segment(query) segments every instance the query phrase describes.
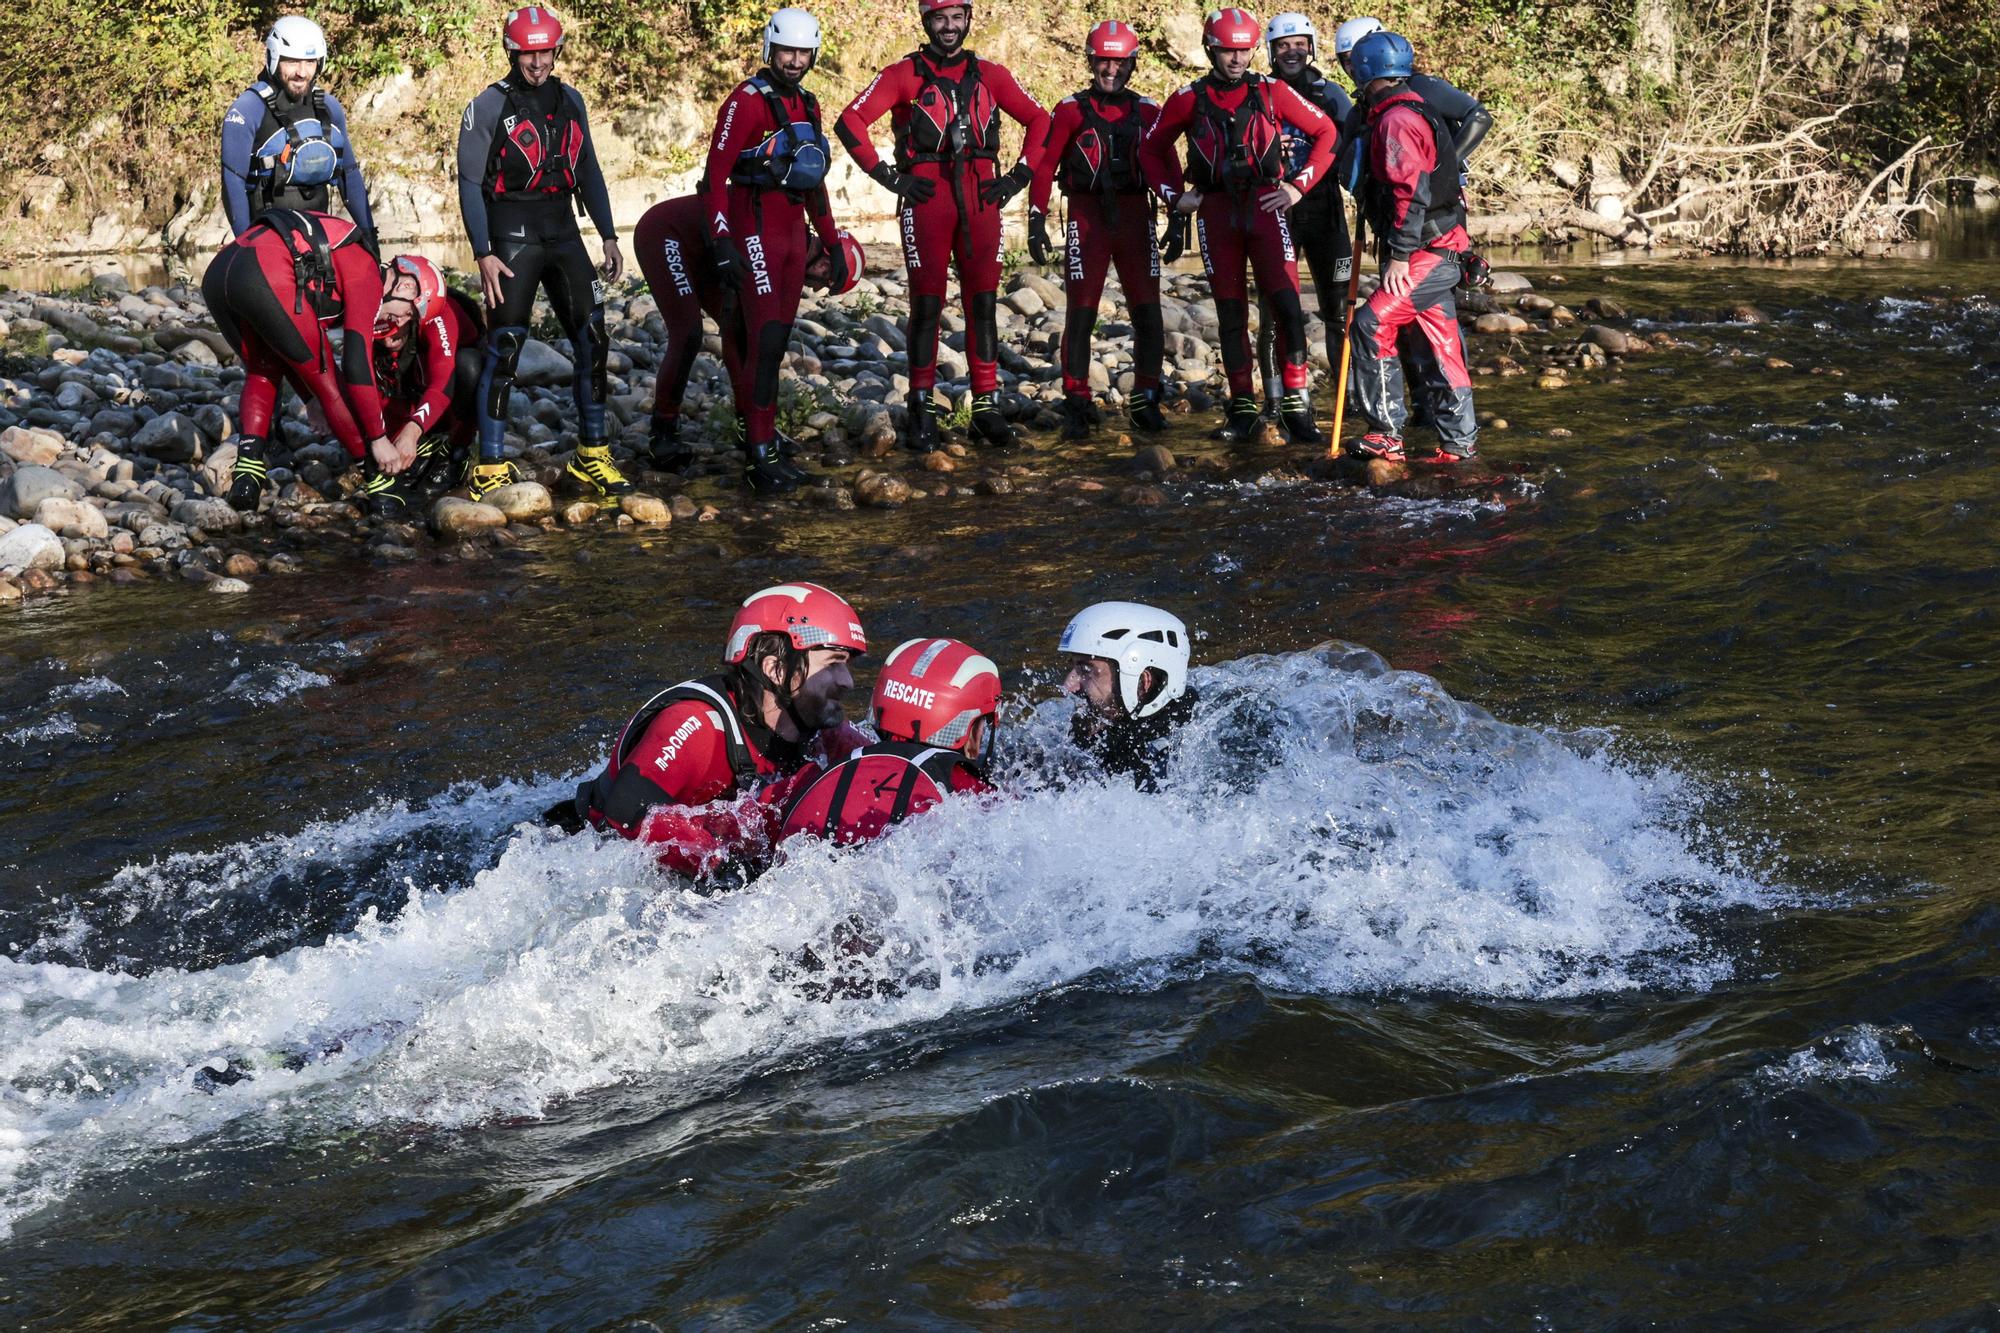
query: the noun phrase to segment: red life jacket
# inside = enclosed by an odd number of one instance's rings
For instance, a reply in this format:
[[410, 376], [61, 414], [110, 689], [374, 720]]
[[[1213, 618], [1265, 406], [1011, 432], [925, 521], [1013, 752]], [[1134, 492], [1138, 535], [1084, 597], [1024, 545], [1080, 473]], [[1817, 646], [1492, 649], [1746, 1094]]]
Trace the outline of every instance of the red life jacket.
[[1215, 99], [1212, 79], [1205, 77], [1192, 84], [1195, 106], [1193, 119], [1185, 132], [1189, 148], [1187, 162], [1193, 185], [1204, 193], [1221, 192], [1240, 197], [1260, 186], [1275, 184], [1284, 179], [1283, 122], [1278, 116], [1269, 81], [1257, 74], [1244, 74], [1245, 96], [1234, 111], [1223, 109]]
[[841, 845], [873, 840], [895, 823], [938, 804], [951, 789], [952, 771], [968, 762], [962, 752], [913, 743], [891, 741], [869, 746], [834, 766], [794, 796], [784, 813], [780, 838], [807, 832]]
[[1067, 195], [1143, 192], [1146, 186], [1137, 164], [1137, 147], [1145, 132], [1138, 112], [1141, 105], [1153, 105], [1148, 98], [1127, 94], [1127, 115], [1116, 121], [1104, 117], [1093, 93], [1088, 91], [1074, 95], [1083, 121], [1066, 148], [1058, 176]]
[[946, 163], [984, 158], [997, 161], [1000, 142], [1000, 107], [979, 76], [979, 60], [970, 52], [964, 52], [964, 70], [956, 81], [944, 79], [920, 50], [909, 55], [924, 85], [910, 103], [907, 117], [896, 135], [897, 166], [904, 168], [917, 163]]
[[556, 111], [550, 116], [536, 111], [510, 80], [504, 79], [492, 85], [503, 93], [511, 113], [503, 118], [486, 174], [485, 188], [489, 198], [573, 193], [586, 136], [570, 91], [551, 75], [556, 95]]
[[722, 675], [678, 684], [656, 694], [630, 718], [621, 732], [604, 773], [578, 787], [575, 805], [578, 817], [590, 823], [593, 815], [621, 827], [631, 827], [650, 810], [658, 792], [640, 774], [637, 782], [620, 781], [628, 770], [627, 760], [641, 741], [655, 717], [678, 702], [695, 701], [710, 705], [722, 720], [729, 763], [738, 793], [753, 790], [759, 775], [755, 757], [734, 699]]

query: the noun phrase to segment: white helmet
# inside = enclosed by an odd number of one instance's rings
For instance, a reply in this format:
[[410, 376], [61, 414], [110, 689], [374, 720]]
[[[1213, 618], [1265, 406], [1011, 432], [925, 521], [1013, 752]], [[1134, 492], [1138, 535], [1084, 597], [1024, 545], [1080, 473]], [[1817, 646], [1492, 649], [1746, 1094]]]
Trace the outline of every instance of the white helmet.
[[[1144, 604], [1115, 601], [1095, 604], [1079, 612], [1065, 628], [1058, 648], [1062, 652], [1108, 659], [1118, 668], [1120, 698], [1128, 714], [1137, 719], [1158, 712], [1184, 693], [1190, 657], [1188, 634], [1184, 623], [1172, 614]], [[1149, 668], [1159, 672], [1163, 682], [1150, 698], [1140, 702], [1141, 675]]]
[[1315, 27], [1307, 15], [1296, 12], [1286, 12], [1275, 15], [1267, 24], [1265, 36], [1268, 55], [1272, 46], [1281, 39], [1293, 37], [1306, 37], [1309, 42], [1309, 52], [1317, 55], [1317, 35]]
[[1341, 23], [1335, 33], [1334, 46], [1336, 56], [1347, 56], [1364, 37], [1386, 29], [1378, 18], [1370, 16], [1360, 16]]
[[820, 29], [816, 19], [804, 9], [788, 7], [774, 11], [765, 28], [761, 59], [768, 63], [771, 59], [773, 47], [780, 46], [817, 52], [821, 45]]
[[275, 77], [279, 61], [283, 59], [325, 61], [328, 54], [328, 45], [324, 32], [316, 22], [299, 15], [287, 15], [277, 19], [265, 40], [267, 77]]

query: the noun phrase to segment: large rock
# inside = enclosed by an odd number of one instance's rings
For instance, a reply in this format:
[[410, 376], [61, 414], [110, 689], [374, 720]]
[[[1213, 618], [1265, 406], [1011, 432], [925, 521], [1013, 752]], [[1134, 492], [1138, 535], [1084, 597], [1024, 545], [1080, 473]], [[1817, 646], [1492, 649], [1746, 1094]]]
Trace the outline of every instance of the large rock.
[[553, 513], [553, 500], [546, 487], [537, 482], [521, 482], [499, 487], [484, 497], [484, 502], [501, 510], [509, 522], [534, 522]]
[[1532, 282], [1524, 275], [1514, 272], [1496, 271], [1492, 274], [1491, 291], [1499, 294], [1522, 293], [1532, 291]]
[[854, 486], [855, 497], [862, 505], [880, 508], [894, 508], [906, 503], [914, 493], [912, 487], [900, 477], [886, 473], [863, 473]]
[[1479, 316], [1474, 323], [1475, 331], [1482, 334], [1515, 334], [1528, 331], [1531, 327], [1528, 321], [1516, 315], [1505, 313], [1493, 313]]
[[200, 429], [191, 418], [177, 411], [169, 411], [145, 423], [132, 437], [131, 448], [161, 461], [185, 463], [197, 458], [205, 441]]
[[18, 467], [0, 486], [0, 516], [30, 518], [43, 501], [52, 497], [75, 499], [83, 495], [83, 489], [74, 481], [49, 467], [29, 464]]
[[60, 536], [41, 524], [27, 523], [0, 537], [0, 569], [61, 569], [65, 562], [65, 553]]
[[35, 304], [33, 308], [34, 316], [69, 337], [81, 340], [91, 340], [102, 336], [102, 330], [96, 322], [84, 315], [51, 302], [43, 301]]
[[1185, 68], [1207, 72], [1209, 62], [1204, 40], [1202, 15], [1194, 11], [1185, 11], [1157, 17], [1153, 25], [1169, 57]]
[[0, 432], [0, 451], [18, 463], [46, 466], [53, 464], [60, 455], [64, 444], [63, 436], [51, 430], [14, 426]]
[[226, 494], [232, 481], [234, 467], [238, 456], [238, 447], [233, 441], [222, 445], [207, 454], [197, 471], [204, 487], [210, 495], [221, 496]]
[[224, 500], [210, 497], [198, 497], [181, 501], [172, 507], [171, 514], [174, 522], [190, 527], [198, 527], [208, 532], [233, 531], [241, 525], [243, 517]]
[[51, 497], [41, 502], [35, 511], [34, 522], [69, 538], [105, 539], [110, 534], [104, 510], [86, 501]]
[[1630, 351], [1630, 337], [1622, 331], [1603, 325], [1592, 325], [1583, 334], [1582, 341], [1595, 346], [1610, 354], [1623, 355]]
[[663, 526], [672, 523], [672, 514], [668, 505], [658, 497], [640, 493], [620, 497], [619, 510], [637, 523], [656, 526]]
[[447, 495], [439, 499], [432, 511], [430, 519], [431, 528], [441, 536], [451, 538], [471, 536], [505, 526], [508, 520], [506, 514], [494, 505]]
[[572, 362], [547, 344], [535, 339], [529, 339], [524, 346], [519, 359], [515, 382], [520, 387], [551, 387], [570, 384], [573, 374]]

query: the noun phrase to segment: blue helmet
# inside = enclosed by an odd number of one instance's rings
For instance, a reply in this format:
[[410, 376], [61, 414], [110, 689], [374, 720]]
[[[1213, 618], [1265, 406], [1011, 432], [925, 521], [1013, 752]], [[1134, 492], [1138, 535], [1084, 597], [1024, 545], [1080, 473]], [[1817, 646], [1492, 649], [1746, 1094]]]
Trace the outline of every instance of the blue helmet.
[[1414, 74], [1414, 53], [1411, 43], [1401, 35], [1386, 31], [1379, 31], [1362, 38], [1352, 49], [1349, 66], [1357, 88], [1363, 88], [1372, 81], [1383, 78], [1406, 79]]

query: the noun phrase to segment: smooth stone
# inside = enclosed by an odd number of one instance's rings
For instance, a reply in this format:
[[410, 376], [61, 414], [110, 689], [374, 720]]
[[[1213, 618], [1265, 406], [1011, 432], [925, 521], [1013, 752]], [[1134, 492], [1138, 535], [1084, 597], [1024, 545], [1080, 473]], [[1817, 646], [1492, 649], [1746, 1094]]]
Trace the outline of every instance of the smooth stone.
[[52, 530], [77, 538], [101, 540], [109, 536], [109, 527], [104, 511], [88, 501], [49, 497], [38, 506], [34, 516], [35, 522]]
[[674, 519], [667, 503], [658, 497], [641, 493], [633, 493], [620, 498], [618, 507], [620, 512], [637, 523], [653, 526], [669, 525]]
[[173, 506], [170, 512], [175, 523], [212, 532], [232, 531], [241, 526], [244, 517], [220, 498], [208, 497], [197, 497], [183, 500]]
[[1533, 283], [1524, 275], [1513, 272], [1494, 271], [1490, 291], [1501, 294], [1530, 292], [1533, 288]]
[[238, 577], [218, 577], [207, 583], [208, 592], [226, 594], [246, 593], [250, 591], [250, 584]]
[[1591, 325], [1581, 337], [1585, 343], [1598, 347], [1608, 354], [1623, 355], [1630, 350], [1630, 337], [1621, 331], [1604, 325]]
[[17, 463], [47, 467], [55, 462], [62, 452], [64, 441], [56, 432], [27, 427], [13, 426], [0, 433], [0, 451]]
[[877, 508], [894, 508], [906, 503], [914, 493], [913, 488], [899, 477], [886, 473], [863, 473], [854, 485], [855, 498], [861, 505]]
[[534, 522], [553, 513], [553, 500], [547, 488], [536, 482], [520, 482], [498, 488], [486, 496], [484, 502], [500, 509], [510, 522]]
[[54, 497], [77, 499], [84, 495], [84, 488], [75, 481], [50, 467], [28, 464], [16, 468], [4, 482], [0, 482], [0, 516], [29, 518], [44, 500]]
[[255, 557], [243, 552], [239, 552], [229, 556], [224, 563], [223, 570], [226, 575], [237, 578], [247, 578], [260, 572], [261, 566]]
[[567, 526], [579, 526], [591, 523], [600, 517], [602, 511], [598, 505], [587, 501], [575, 501], [563, 507], [560, 515], [561, 521]]
[[504, 527], [508, 521], [505, 513], [495, 505], [472, 501], [456, 496], [446, 495], [438, 500], [431, 513], [430, 522], [432, 529], [442, 536], [449, 538], [469, 536]]
[[539, 340], [529, 339], [523, 347], [518, 364], [515, 383], [521, 387], [551, 387], [570, 384], [573, 374], [573, 363], [554, 348]]
[[48, 528], [36, 523], [26, 523], [0, 537], [0, 569], [61, 569], [65, 563], [66, 553], [60, 537]]
[[1484, 334], [1515, 334], [1525, 332], [1532, 327], [1528, 321], [1517, 315], [1502, 312], [1482, 315], [1477, 318], [1474, 324], [1475, 331]]
[[197, 457], [205, 441], [201, 431], [193, 419], [177, 411], [170, 411], [146, 423], [133, 435], [130, 443], [133, 449], [165, 462], [189, 462]]
[[1164, 445], [1155, 444], [1140, 448], [1135, 455], [1134, 462], [1139, 469], [1159, 475], [1163, 475], [1176, 469], [1176, 459], [1170, 450]]

